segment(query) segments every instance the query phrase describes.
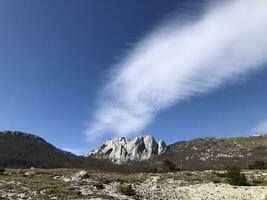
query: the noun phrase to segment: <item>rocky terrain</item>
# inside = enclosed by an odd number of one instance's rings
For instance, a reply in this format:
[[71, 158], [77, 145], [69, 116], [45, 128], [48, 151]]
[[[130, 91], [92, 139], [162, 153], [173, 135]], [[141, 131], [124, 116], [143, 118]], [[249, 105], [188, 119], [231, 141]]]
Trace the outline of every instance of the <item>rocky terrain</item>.
[[246, 137], [226, 138], [220, 138], [210, 137], [194, 139], [189, 141], [182, 141], [166, 146], [163, 141], [156, 142], [152, 136], [141, 136], [131, 140], [124, 138], [111, 139], [85, 156], [78, 156], [68, 152], [59, 149], [50, 144], [40, 137], [30, 134], [18, 132], [5, 131], [7, 132], [0, 132], [0, 166], [12, 168], [28, 168], [32, 167], [41, 168], [85, 168], [93, 170], [100, 170], [116, 172], [150, 172], [161, 171], [162, 164], [167, 160], [171, 161], [176, 166], [172, 167], [183, 170], [206, 170], [211, 169], [216, 170], [223, 169], [227, 166], [232, 165], [236, 165], [243, 169], [247, 169], [253, 162], [258, 160], [267, 163], [267, 135], [262, 135]]
[[[132, 141], [124, 138], [109, 141], [93, 151], [87, 157], [75, 155], [61, 150], [48, 143], [43, 139], [34, 135], [18, 132], [0, 132], [0, 199], [43, 199], [73, 199], [77, 200], [98, 199], [116, 199], [171, 200], [267, 200], [267, 172], [265, 164], [267, 160], [267, 135], [232, 138], [201, 138], [188, 141], [183, 141], [167, 146], [162, 142], [157, 143], [151, 136], [138, 137]], [[235, 165], [243, 169], [250, 167], [262, 170], [243, 170], [243, 174], [246, 178], [245, 186], [236, 186], [230, 185], [229, 178], [224, 171], [219, 171], [229, 165]]]
[[[191, 171], [168, 173], [135, 173], [129, 174], [109, 173], [72, 169], [52, 169], [48, 170], [31, 168], [22, 170], [9, 169], [0, 174], [0, 199], [16, 199], [20, 200], [25, 199], [66, 199], [85, 200], [90, 199], [94, 200], [111, 199], [117, 200], [126, 199], [158, 200], [162, 199], [167, 200], [255, 200], [267, 200], [267, 170], [258, 171], [260, 170], [245, 171], [245, 173], [251, 185], [252, 186], [233, 186], [228, 184], [226, 179], [221, 174], [225, 173], [222, 171], [205, 171], [199, 172]], [[117, 188], [122, 185], [131, 185], [134, 194], [130, 196], [123, 194]]]
[[256, 135], [258, 136], [241, 137], [225, 138], [207, 137], [203, 138], [199, 138], [188, 141], [182, 141], [169, 145], [165, 153], [142, 163], [143, 166], [150, 166], [150, 168], [155, 168], [160, 165], [163, 160], [167, 159], [171, 161], [178, 167], [183, 170], [195, 170], [218, 169], [225, 169], [226, 166], [232, 165], [236, 165], [244, 169], [248, 168], [249, 165], [256, 160], [261, 160], [267, 163], [267, 135]]
[[115, 163], [120, 164], [126, 163], [127, 161], [131, 160], [135, 161], [146, 160], [154, 157], [154, 156], [163, 154], [166, 151], [167, 147], [164, 141], [160, 140], [158, 144], [152, 136], [139, 136], [132, 140], [127, 139], [123, 137], [119, 138], [111, 139], [107, 141], [99, 147], [89, 152], [84, 156], [88, 157], [91, 156], [96, 158], [105, 159], [109, 159]]
[[191, 168], [197, 161], [199, 168], [197, 169], [222, 169], [228, 165], [236, 165], [242, 168], [247, 168], [249, 164], [255, 160], [260, 160], [267, 161], [267, 135], [259, 135], [255, 136], [246, 137], [224, 138], [217, 138], [213, 137], [201, 138], [183, 142], [178, 142], [169, 146], [168, 157], [175, 157], [176, 161], [174, 162], [182, 168]]
[[236, 165], [245, 169], [252, 163], [257, 160], [261, 160], [267, 162], [267, 135], [254, 135], [256, 136], [225, 138], [207, 137], [194, 139], [189, 141], [182, 141], [166, 146], [163, 141], [156, 143], [152, 136], [138, 137], [133, 140], [128, 140], [124, 138], [111, 139], [99, 147], [88, 153], [87, 156], [102, 159], [109, 159], [118, 164], [126, 164], [128, 168], [134, 167], [135, 169], [139, 169], [143, 167], [143, 169], [159, 169], [163, 161], [167, 159], [174, 163], [179, 168], [183, 170], [195, 170], [218, 169], [225, 169], [226, 166], [231, 165]]

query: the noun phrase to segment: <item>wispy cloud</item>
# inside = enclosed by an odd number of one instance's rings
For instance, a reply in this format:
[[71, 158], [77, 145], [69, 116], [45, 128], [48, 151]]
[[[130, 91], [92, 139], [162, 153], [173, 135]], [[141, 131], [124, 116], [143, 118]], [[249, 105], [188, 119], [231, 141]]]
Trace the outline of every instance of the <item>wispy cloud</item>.
[[71, 148], [65, 147], [67, 148], [61, 148], [62, 150], [70, 152], [76, 155], [84, 155], [88, 150], [89, 149], [75, 148]]
[[267, 133], [267, 120], [265, 120], [261, 122], [253, 129], [254, 134], [255, 133]]
[[179, 20], [173, 19], [169, 22], [162, 25], [137, 44], [127, 56], [119, 64], [115, 66], [110, 78], [100, 95], [100, 103], [95, 115], [95, 121], [93, 121], [86, 131], [87, 137], [94, 138], [105, 134], [122, 135], [137, 134], [147, 126], [154, 118], [159, 111], [166, 109], [175, 104], [197, 95], [209, 93], [223, 85], [231, 83], [238, 80], [242, 76], [247, 75], [261, 68], [267, 57], [267, 4], [266, 0], [233, 0], [221, 5], [208, 10], [206, 14], [198, 20], [181, 24]]

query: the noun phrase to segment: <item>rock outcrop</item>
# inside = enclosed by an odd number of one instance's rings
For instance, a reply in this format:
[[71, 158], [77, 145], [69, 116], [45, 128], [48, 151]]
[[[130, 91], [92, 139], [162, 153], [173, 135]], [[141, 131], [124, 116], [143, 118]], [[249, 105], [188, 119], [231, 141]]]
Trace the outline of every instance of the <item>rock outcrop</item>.
[[138, 161], [142, 160], [146, 160], [151, 158], [157, 155], [161, 155], [162, 153], [166, 151], [167, 147], [164, 141], [160, 140], [158, 144], [152, 136], [140, 136], [133, 139], [135, 140], [130, 140], [123, 137], [112, 139], [111, 139], [107, 141], [99, 147], [89, 152], [85, 155], [86, 157], [91, 156], [96, 158], [105, 159], [109, 159], [115, 163], [120, 164], [126, 163], [127, 161], [132, 160]]

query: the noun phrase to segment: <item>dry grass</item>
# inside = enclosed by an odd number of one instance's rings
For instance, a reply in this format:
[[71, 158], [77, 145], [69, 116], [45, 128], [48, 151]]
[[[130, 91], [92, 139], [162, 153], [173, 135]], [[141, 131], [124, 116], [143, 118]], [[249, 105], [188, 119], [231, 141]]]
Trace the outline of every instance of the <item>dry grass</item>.
[[[50, 199], [55, 196], [59, 199], [64, 199], [68, 196], [68, 199], [75, 199], [88, 198], [85, 196], [81, 196], [81, 195], [75, 184], [56, 179], [53, 177], [71, 177], [76, 173], [80, 171], [80, 169], [34, 169], [34, 174], [30, 176], [25, 176], [25, 172], [32, 170], [8, 169], [0, 176], [0, 199], [3, 198], [1, 191], [15, 190], [19, 193], [35, 193], [34, 199]], [[172, 179], [179, 183], [177, 186], [184, 186], [210, 182], [217, 183], [227, 183], [226, 177], [222, 175], [224, 171], [199, 171], [201, 172], [192, 171], [188, 172], [184, 171], [169, 173], [135, 173], [131, 174], [109, 173], [92, 171], [88, 171], [93, 182], [81, 181], [77, 182], [78, 186], [85, 186], [90, 184], [98, 190], [103, 190], [104, 185], [108, 185], [113, 182], [116, 182], [125, 185], [143, 182], [148, 179], [157, 178], [159, 182], [167, 182]], [[244, 172], [252, 185], [256, 185], [267, 186], [267, 170], [248, 170]], [[106, 196], [107, 199], [111, 199], [111, 197]]]

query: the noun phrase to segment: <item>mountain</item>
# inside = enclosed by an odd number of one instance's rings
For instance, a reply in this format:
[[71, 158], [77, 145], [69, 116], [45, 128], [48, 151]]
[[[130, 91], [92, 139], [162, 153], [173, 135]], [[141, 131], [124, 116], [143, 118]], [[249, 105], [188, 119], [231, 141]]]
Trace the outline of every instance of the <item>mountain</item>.
[[0, 133], [0, 167], [23, 168], [35, 167], [38, 168], [83, 168], [98, 169], [115, 171], [122, 170], [117, 166], [110, 161], [106, 160], [101, 160], [93, 158], [86, 158], [79, 156], [77, 156], [69, 152], [64, 151], [55, 147], [47, 142], [43, 139], [37, 136], [31, 134], [15, 131], [5, 131]]
[[14, 131], [15, 132], [9, 131], [4, 131], [6, 132], [1, 132], [0, 137], [0, 164], [9, 166], [18, 167], [32, 167], [30, 166], [47, 168], [48, 167], [71, 167], [74, 163], [79, 162], [75, 155], [61, 150], [48, 143], [43, 139], [37, 136], [31, 134]]
[[247, 137], [223, 138], [208, 137], [195, 139], [188, 141], [182, 141], [166, 146], [162, 140], [158, 144], [152, 136], [142, 136], [138, 137], [133, 140], [122, 138], [113, 139], [109, 140], [98, 148], [88, 153], [87, 156], [77, 156], [69, 152], [64, 151], [55, 147], [39, 137], [31, 134], [20, 132], [5, 131], [0, 133], [0, 167], [19, 168], [27, 168], [31, 167], [40, 168], [86, 168], [94, 170], [99, 170], [119, 172], [134, 172], [138, 171], [142, 172], [160, 169], [165, 160], [169, 160], [182, 170], [193, 170], [224, 169], [229, 165], [236, 165], [242, 168], [246, 168], [255, 161], [263, 161], [267, 163], [267, 135], [258, 135]]
[[182, 141], [169, 145], [168, 148], [164, 154], [155, 157], [147, 161], [137, 164], [140, 166], [145, 166], [148, 168], [159, 168], [163, 160], [167, 159], [174, 163], [177, 167], [183, 170], [195, 170], [218, 169], [225, 169], [226, 166], [232, 165], [236, 165], [242, 168], [246, 168], [255, 161], [259, 160], [267, 163], [267, 135], [254, 135], [256, 136], [245, 137], [223, 138], [208, 137], [195, 139], [188, 141]]
[[164, 141], [160, 140], [158, 144], [152, 136], [140, 136], [133, 139], [135, 140], [130, 140], [123, 137], [119, 138], [111, 139], [107, 141], [99, 147], [89, 152], [84, 156], [87, 157], [93, 157], [101, 159], [109, 159], [115, 163], [119, 164], [123, 164], [130, 160], [135, 161], [145, 160], [150, 159], [155, 156], [163, 154], [166, 151], [167, 147]]

